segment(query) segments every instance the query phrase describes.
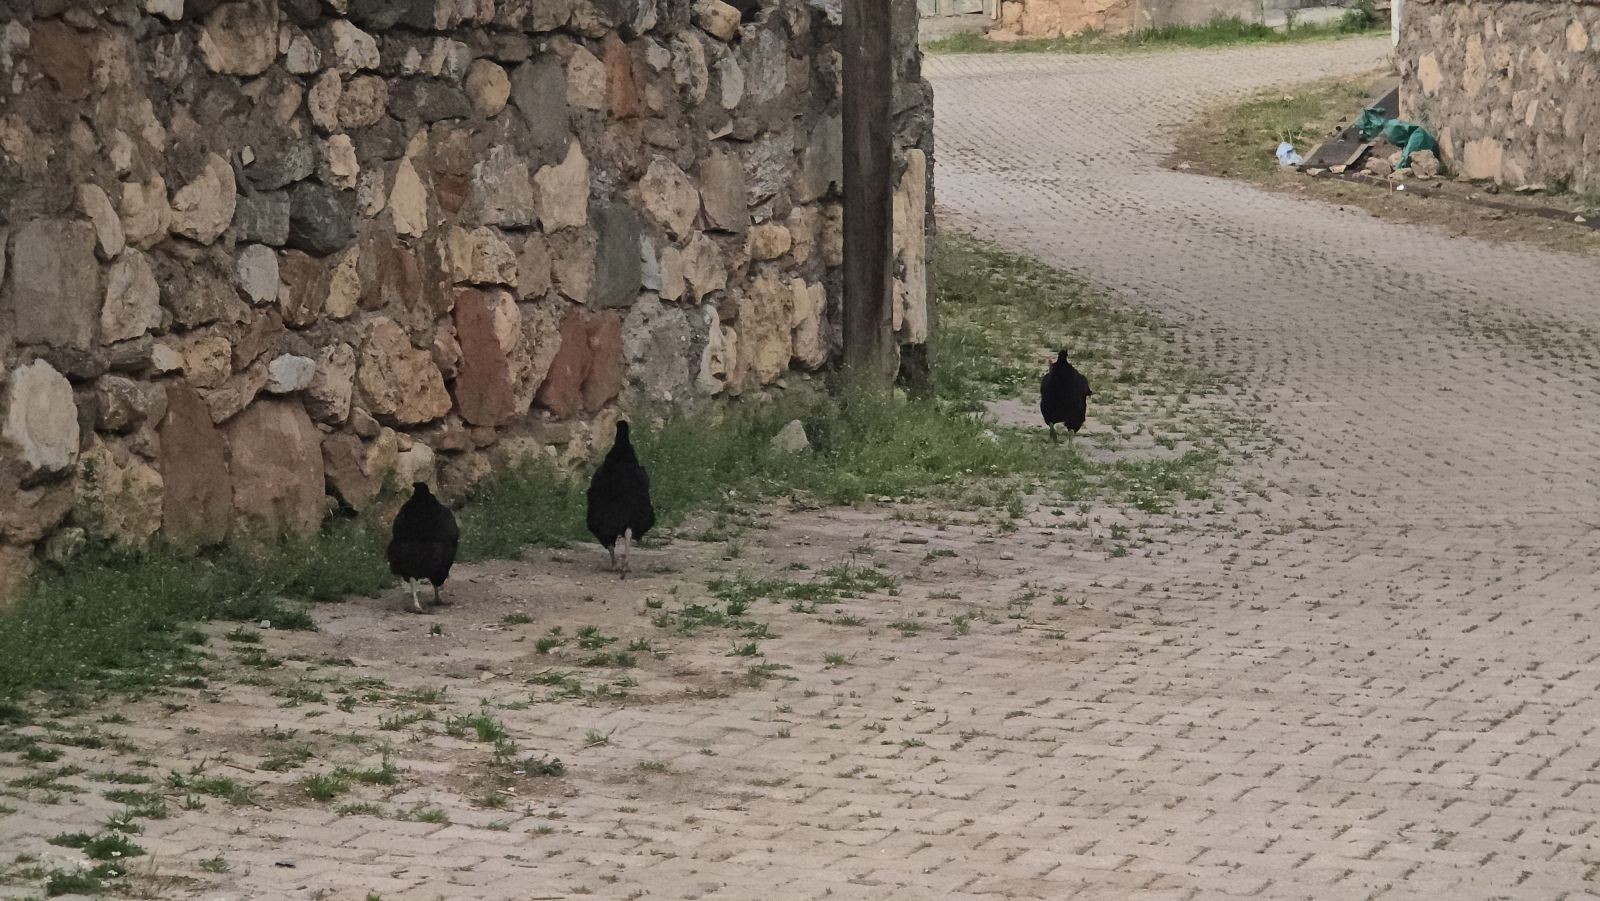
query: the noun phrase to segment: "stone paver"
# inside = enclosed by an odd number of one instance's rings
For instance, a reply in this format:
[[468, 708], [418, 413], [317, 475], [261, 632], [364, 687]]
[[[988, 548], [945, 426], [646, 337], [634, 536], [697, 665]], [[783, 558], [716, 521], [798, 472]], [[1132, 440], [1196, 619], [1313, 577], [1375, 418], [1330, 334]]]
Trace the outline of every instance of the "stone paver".
[[[1460, 240], [1160, 168], [1165, 132], [1212, 98], [1375, 62], [1385, 46], [1366, 41], [1259, 50], [1121, 57], [936, 58], [943, 218], [1086, 274], [1183, 325], [1177, 337], [1200, 362], [1237, 371], [1242, 388], [1220, 400], [1262, 420], [1278, 449], [1237, 460], [1243, 493], [1156, 517], [1105, 507], [1035, 509], [1016, 530], [987, 513], [912, 508], [781, 512], [731, 545], [681, 540], [640, 553], [641, 579], [617, 583], [592, 547], [462, 568], [452, 587], [459, 606], [433, 619], [403, 615], [399, 593], [318, 609], [318, 633], [264, 632], [264, 659], [219, 638], [207, 685], [106, 710], [69, 718], [132, 744], [64, 748], [62, 782], [88, 791], [25, 790], [0, 821], [0, 848], [54, 863], [77, 855], [45, 841], [61, 831], [94, 830], [121, 806], [101, 798], [106, 771], [225, 775], [254, 787], [254, 803], [235, 806], [166, 787], [170, 818], [145, 821], [135, 868], [151, 897], [230, 899], [824, 898], [835, 899], [1570, 898], [1593, 894], [1600, 815], [1600, 651], [1591, 610], [1600, 556], [1594, 351], [1596, 261]], [[799, 580], [843, 562], [874, 563], [901, 576], [899, 590], [799, 607], [759, 600], [748, 616], [769, 625], [757, 659], [736, 655], [745, 638], [718, 630], [679, 636], [651, 620], [705, 596], [708, 577], [763, 571]], [[435, 733], [449, 716], [485, 710], [502, 721], [520, 753], [561, 757], [566, 777], [504, 780], [487, 742]], [[351, 788], [379, 814], [311, 802], [297, 783], [306, 773], [375, 765], [387, 754], [399, 784]], [[622, 640], [649, 639], [635, 669], [587, 668], [573, 635], [589, 623]], [[302, 768], [279, 772], [261, 764], [302, 742], [315, 751]], [[568, 643], [541, 654], [533, 643], [557, 625]], [[0, 783], [39, 771], [0, 757]], [[760, 658], [782, 667], [754, 685], [747, 667]], [[423, 709], [436, 717], [396, 728], [395, 716]], [[221, 874], [198, 867], [216, 854], [231, 866]], [[571, 672], [577, 693], [549, 683]]]

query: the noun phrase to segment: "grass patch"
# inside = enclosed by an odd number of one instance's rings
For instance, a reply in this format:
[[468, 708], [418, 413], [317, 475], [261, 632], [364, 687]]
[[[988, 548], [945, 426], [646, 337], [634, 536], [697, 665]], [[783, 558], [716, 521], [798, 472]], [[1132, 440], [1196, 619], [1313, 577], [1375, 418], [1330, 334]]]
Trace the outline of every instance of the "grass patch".
[[847, 598], [859, 598], [873, 592], [895, 593], [896, 579], [872, 567], [858, 567], [846, 564], [829, 569], [810, 581], [802, 582], [777, 579], [754, 579], [742, 576], [734, 579], [718, 579], [708, 584], [708, 588], [714, 596], [726, 603], [729, 611], [735, 615], [748, 609], [750, 604], [759, 599], [787, 600], [798, 602], [831, 602]]
[[1074, 35], [1052, 38], [994, 41], [981, 34], [965, 33], [931, 42], [924, 47], [929, 53], [1111, 53], [1173, 49], [1199, 49], [1229, 46], [1278, 44], [1378, 34], [1388, 29], [1387, 21], [1380, 18], [1370, 0], [1350, 10], [1339, 20], [1329, 23], [1295, 24], [1281, 30], [1259, 23], [1247, 22], [1236, 16], [1219, 16], [1201, 25], [1178, 25], [1144, 29], [1138, 32], [1112, 34], [1099, 29], [1089, 29]]
[[69, 871], [59, 870], [50, 873], [46, 883], [46, 897], [57, 897], [65, 895], [90, 895], [99, 894], [104, 887], [102, 881], [90, 871], [74, 870]]
[[94, 776], [99, 781], [121, 785], [143, 785], [152, 783], [154, 780], [149, 776], [139, 773], [108, 772]]
[[480, 742], [490, 743], [506, 738], [506, 731], [503, 722], [484, 714], [466, 714], [453, 717], [445, 722], [445, 733], [456, 738], [466, 738], [473, 735]]
[[37, 790], [59, 794], [80, 794], [84, 790], [69, 783], [65, 783], [58, 780], [77, 774], [72, 768], [64, 767], [51, 771], [45, 771], [14, 779], [6, 783], [8, 787], [25, 791]]
[[402, 821], [411, 821], [442, 825], [447, 825], [450, 821], [448, 815], [442, 809], [420, 806], [409, 811], [403, 812], [396, 817]]
[[1115, 308], [1101, 295], [1073, 276], [1021, 255], [1009, 253], [989, 244], [958, 236], [940, 237], [937, 252], [939, 325], [936, 354], [939, 364], [934, 373], [938, 395], [969, 410], [992, 398], [1026, 397], [1036, 401], [1039, 381], [1056, 348], [1069, 348], [1075, 365], [1091, 375], [1096, 409], [1123, 400], [1140, 387], [1197, 381], [1197, 374], [1140, 351], [1164, 343], [1168, 328], [1156, 317]]
[[398, 731], [420, 722], [434, 720], [434, 714], [430, 711], [423, 710], [405, 712], [389, 717], [379, 717], [379, 729], [383, 731]]
[[748, 608], [746, 603], [731, 601], [720, 607], [702, 604], [686, 604], [676, 610], [660, 612], [652, 616], [652, 625], [683, 635], [691, 635], [708, 628], [726, 628], [735, 630], [748, 637], [762, 637], [757, 633], [765, 633], [765, 625], [741, 617]]
[[340, 768], [334, 774], [353, 782], [366, 785], [392, 786], [398, 783], [398, 770], [386, 757], [377, 768], [358, 769]]
[[60, 834], [47, 841], [58, 846], [82, 850], [91, 859], [101, 861], [111, 861], [145, 855], [146, 851], [123, 835], [114, 833], [93, 836], [83, 833]]
[[105, 792], [103, 796], [114, 803], [126, 805], [126, 812], [128, 816], [147, 819], [166, 819], [167, 809], [164, 797], [157, 792], [119, 789]]
[[302, 602], [334, 600], [348, 595], [370, 593], [390, 583], [379, 529], [367, 520], [333, 519], [320, 535], [257, 548], [229, 547], [195, 552], [164, 545], [141, 551], [96, 546], [74, 558], [70, 567], [46, 570], [0, 618], [0, 698], [15, 698], [34, 690], [90, 687], [119, 691], [143, 691], [185, 675], [182, 664], [194, 660], [194, 646], [204, 641], [203, 634], [184, 624], [207, 620], [269, 621], [275, 629], [312, 627]]
[[171, 788], [177, 791], [220, 798], [235, 806], [253, 805], [255, 800], [251, 789], [228, 777], [212, 777], [201, 775], [186, 776], [172, 772], [168, 781]]

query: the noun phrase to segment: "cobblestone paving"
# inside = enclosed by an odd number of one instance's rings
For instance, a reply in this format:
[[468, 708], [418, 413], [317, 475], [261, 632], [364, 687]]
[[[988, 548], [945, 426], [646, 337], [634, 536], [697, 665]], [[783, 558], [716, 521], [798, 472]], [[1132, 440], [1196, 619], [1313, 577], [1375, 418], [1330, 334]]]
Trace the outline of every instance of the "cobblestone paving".
[[[1180, 348], [1207, 365], [1235, 370], [1243, 387], [1220, 400], [1260, 418], [1274, 452], [1239, 456], [1240, 492], [1157, 517], [1101, 505], [1041, 506], [1022, 519], [940, 508], [788, 510], [726, 543], [680, 540], [641, 553], [642, 578], [617, 583], [591, 547], [460, 569], [455, 607], [436, 617], [405, 616], [399, 592], [318, 609], [317, 633], [216, 629], [206, 674], [190, 688], [21, 729], [57, 761], [0, 755], [0, 898], [38, 894], [43, 872], [83, 856], [47, 841], [60, 833], [99, 832], [118, 810], [159, 799], [167, 818], [142, 817], [129, 887], [155, 898], [308, 899], [774, 898], [811, 899], [1571, 898], [1590, 894], [1600, 870], [1599, 648], [1591, 607], [1600, 560], [1594, 287], [1600, 262], [1458, 240], [1160, 168], [1164, 133], [1209, 98], [1373, 63], [1384, 45], [1367, 41], [1260, 50], [1122, 57], [935, 59], [944, 218], [1080, 271], [1180, 323]], [[757, 600], [744, 617], [767, 627], [684, 631], [659, 617], [708, 600], [708, 579], [758, 573], [809, 584], [842, 563], [892, 572], [899, 582], [817, 600]], [[343, 766], [343, 794], [318, 802], [303, 780]], [[558, 756], [565, 776], [535, 776], [525, 761]], [[635, 642], [636, 667], [594, 660]], [[505, 727], [498, 761], [492, 723], [454, 718], [482, 713]]]
[[1153, 631], [1151, 644], [1107, 648], [1095, 666], [1074, 668], [1066, 697], [1093, 710], [1095, 726], [1077, 740], [1082, 792], [1065, 806], [1087, 821], [1061, 837], [1084, 842], [1052, 875], [1092, 896], [1556, 898], [1596, 892], [1599, 644], [1594, 633], [1600, 521], [1600, 396], [1596, 395], [1599, 261], [1438, 235], [1354, 212], [1163, 169], [1164, 136], [1213, 99], [1373, 65], [1387, 49], [1382, 40], [1230, 52], [1117, 57], [934, 58], [929, 67], [938, 93], [939, 194], [945, 220], [1090, 276], [1136, 304], [1181, 323], [1196, 356], [1239, 373], [1283, 447], [1258, 473], [1267, 490], [1231, 540], [1202, 539], [1169, 553], [1162, 577], [1146, 577], [1173, 627]]

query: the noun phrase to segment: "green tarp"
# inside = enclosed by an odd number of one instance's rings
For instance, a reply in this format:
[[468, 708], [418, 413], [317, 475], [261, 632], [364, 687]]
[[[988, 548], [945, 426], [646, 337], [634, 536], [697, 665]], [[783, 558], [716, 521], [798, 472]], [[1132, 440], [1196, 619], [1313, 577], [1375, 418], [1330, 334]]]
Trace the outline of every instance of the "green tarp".
[[1381, 133], [1394, 146], [1401, 149], [1402, 155], [1399, 168], [1409, 167], [1411, 154], [1425, 149], [1438, 157], [1439, 146], [1434, 138], [1420, 125], [1390, 118], [1383, 107], [1372, 107], [1364, 110], [1359, 119], [1357, 125], [1363, 140], [1371, 140]]
[[1382, 129], [1387, 118], [1387, 111], [1382, 107], [1372, 107], [1364, 110], [1357, 123], [1360, 134], [1363, 140], [1372, 140]]

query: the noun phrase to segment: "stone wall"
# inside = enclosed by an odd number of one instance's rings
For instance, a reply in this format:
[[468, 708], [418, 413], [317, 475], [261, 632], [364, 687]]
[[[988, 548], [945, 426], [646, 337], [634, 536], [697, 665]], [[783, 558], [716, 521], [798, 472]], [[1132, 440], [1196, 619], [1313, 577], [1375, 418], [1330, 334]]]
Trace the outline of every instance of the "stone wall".
[[[312, 530], [332, 508], [369, 509], [384, 485], [436, 478], [457, 495], [497, 465], [531, 452], [573, 463], [589, 456], [621, 409], [640, 415], [774, 389], [792, 376], [827, 366], [837, 353], [841, 251], [840, 9], [826, 0], [763, 0], [749, 17], [716, 0], [6, 0], [0, 23], [0, 591], [13, 589], [42, 556], [64, 556], [87, 536], [138, 545], [156, 538], [210, 544], [249, 534]], [[897, 322], [908, 347], [927, 341], [931, 106], [919, 69], [913, 2], [896, 0], [906, 10], [896, 103], [900, 156]]]
[[1236, 17], [1248, 22], [1262, 22], [1267, 11], [1298, 9], [1307, 4], [1304, 0], [1002, 0], [999, 30], [993, 34], [1003, 39], [1060, 37], [1095, 30], [1118, 34], [1171, 26], [1201, 25], [1219, 17]]
[[999, 26], [990, 36], [996, 38], [1051, 38], [1069, 35], [1092, 29], [1115, 33], [1129, 32], [1139, 28], [1138, 0], [1001, 0]]
[[1518, 185], [1537, 184], [1588, 191], [1600, 189], [1600, 73], [1600, 7], [1567, 2], [1495, 2], [1473, 3], [1407, 0], [1397, 52], [1402, 77], [1401, 106], [1405, 118], [1423, 123], [1438, 136], [1446, 165], [1464, 176]]

